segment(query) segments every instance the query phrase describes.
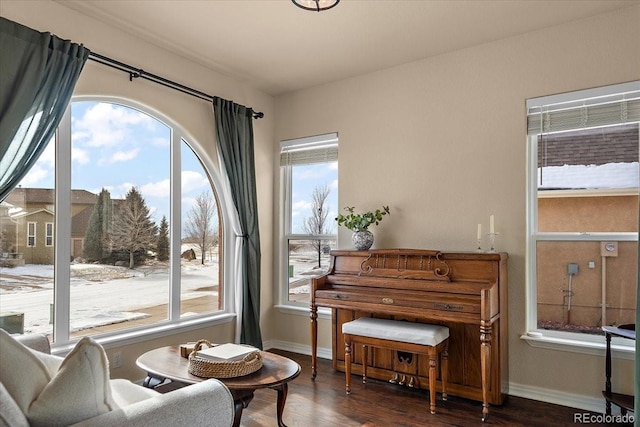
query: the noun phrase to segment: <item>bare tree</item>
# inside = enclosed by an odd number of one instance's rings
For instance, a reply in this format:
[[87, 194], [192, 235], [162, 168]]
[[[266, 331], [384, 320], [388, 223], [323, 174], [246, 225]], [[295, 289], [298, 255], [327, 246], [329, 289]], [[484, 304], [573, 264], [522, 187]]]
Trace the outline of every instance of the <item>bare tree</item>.
[[218, 243], [218, 222], [215, 218], [217, 217], [217, 206], [213, 196], [210, 192], [206, 191], [197, 197], [195, 203], [187, 214], [187, 219], [185, 223], [185, 234], [188, 239], [196, 242], [201, 252], [201, 263], [204, 264], [206, 252]]
[[[322, 235], [331, 233], [330, 226], [327, 222], [328, 213], [329, 209], [326, 205], [327, 199], [331, 190], [326, 184], [323, 186], [318, 186], [314, 188], [312, 195], [312, 204], [311, 208], [312, 212], [311, 216], [305, 219], [303, 226], [305, 233], [311, 235]], [[312, 240], [312, 246], [317, 253], [318, 259], [318, 267], [321, 267], [321, 257], [324, 241], [320, 240]]]
[[157, 227], [151, 218], [150, 211], [144, 199], [138, 190], [133, 186], [127, 194], [124, 201], [120, 204], [114, 215], [113, 222], [108, 237], [111, 248], [116, 251], [126, 251], [129, 255], [129, 268], [133, 268], [135, 264], [134, 256], [136, 252], [143, 252], [155, 248]]

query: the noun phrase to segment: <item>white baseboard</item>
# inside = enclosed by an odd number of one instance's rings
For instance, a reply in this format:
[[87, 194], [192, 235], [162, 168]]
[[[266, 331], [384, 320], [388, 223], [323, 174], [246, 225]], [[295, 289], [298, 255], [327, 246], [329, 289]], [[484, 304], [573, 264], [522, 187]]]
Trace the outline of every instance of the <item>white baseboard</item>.
[[[549, 389], [531, 386], [509, 382], [509, 395], [550, 403], [597, 413], [605, 413], [605, 403], [603, 397], [594, 397], [570, 393]], [[293, 343], [285, 341], [273, 340], [262, 343], [265, 349], [275, 348], [300, 354], [309, 355], [311, 354], [310, 346]], [[317, 354], [319, 358], [332, 359], [332, 352], [331, 348], [318, 348]]]
[[603, 397], [595, 397], [571, 393], [555, 390], [525, 385], [509, 382], [509, 395], [555, 404], [597, 413], [605, 413], [605, 403]]

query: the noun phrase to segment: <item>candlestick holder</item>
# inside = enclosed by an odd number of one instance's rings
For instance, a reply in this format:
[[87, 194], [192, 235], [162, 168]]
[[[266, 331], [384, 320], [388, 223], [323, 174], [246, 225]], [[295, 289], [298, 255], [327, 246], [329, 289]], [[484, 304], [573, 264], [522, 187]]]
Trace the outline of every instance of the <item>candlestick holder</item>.
[[482, 247], [482, 239], [480, 238], [477, 239], [476, 252], [480, 253], [483, 252]]
[[495, 240], [497, 235], [499, 235], [499, 233], [498, 232], [495, 232], [491, 233], [487, 233], [489, 240], [490, 249], [487, 251], [490, 253], [494, 253], [496, 252], [495, 245]]

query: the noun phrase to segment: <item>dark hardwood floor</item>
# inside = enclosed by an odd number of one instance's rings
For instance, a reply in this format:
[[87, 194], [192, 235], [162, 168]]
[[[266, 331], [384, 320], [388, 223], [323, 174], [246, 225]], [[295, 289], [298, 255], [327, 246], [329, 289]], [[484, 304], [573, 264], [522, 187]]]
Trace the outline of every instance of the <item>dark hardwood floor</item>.
[[[575, 425], [574, 414], [586, 411], [520, 398], [509, 396], [502, 406], [491, 406], [488, 423], [481, 423], [481, 403], [452, 396], [444, 402], [438, 397], [436, 415], [431, 415], [428, 409], [429, 391], [411, 389], [371, 379], [364, 385], [356, 376], [352, 380], [352, 393], [347, 396], [344, 391], [344, 373], [334, 371], [329, 360], [319, 358], [318, 375], [315, 381], [310, 380], [310, 356], [276, 350], [270, 350], [297, 361], [302, 367], [302, 373], [290, 385], [283, 417], [284, 423], [289, 427], [344, 426], [362, 427], [405, 426], [536, 426], [542, 427]], [[243, 412], [241, 425], [245, 427], [276, 426], [276, 392], [272, 390], [257, 390], [252, 402]]]

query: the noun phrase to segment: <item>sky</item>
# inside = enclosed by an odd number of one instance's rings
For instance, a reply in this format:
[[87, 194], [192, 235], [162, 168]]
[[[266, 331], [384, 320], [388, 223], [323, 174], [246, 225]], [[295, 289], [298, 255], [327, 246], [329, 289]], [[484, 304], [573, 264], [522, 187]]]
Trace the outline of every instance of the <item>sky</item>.
[[[124, 198], [131, 187], [135, 187], [142, 193], [155, 221], [159, 223], [163, 215], [169, 216], [170, 128], [163, 123], [135, 109], [114, 104], [85, 101], [72, 103], [72, 158], [71, 177], [73, 189], [83, 189], [98, 195], [102, 188], [109, 190], [112, 198]], [[200, 163], [187, 144], [182, 142], [182, 198], [184, 215], [197, 196], [210, 189], [209, 181]], [[36, 164], [19, 185], [26, 188], [54, 188], [55, 146], [50, 143]]]
[[337, 233], [337, 226], [334, 220], [338, 212], [338, 162], [332, 162], [319, 164], [299, 166], [294, 166], [292, 174], [292, 204], [291, 209], [292, 229], [292, 233], [306, 234], [303, 227], [305, 220], [313, 215], [313, 202], [312, 195], [315, 188], [323, 188], [326, 186], [330, 191], [324, 207], [328, 210], [327, 222], [329, 234], [333, 234]]

